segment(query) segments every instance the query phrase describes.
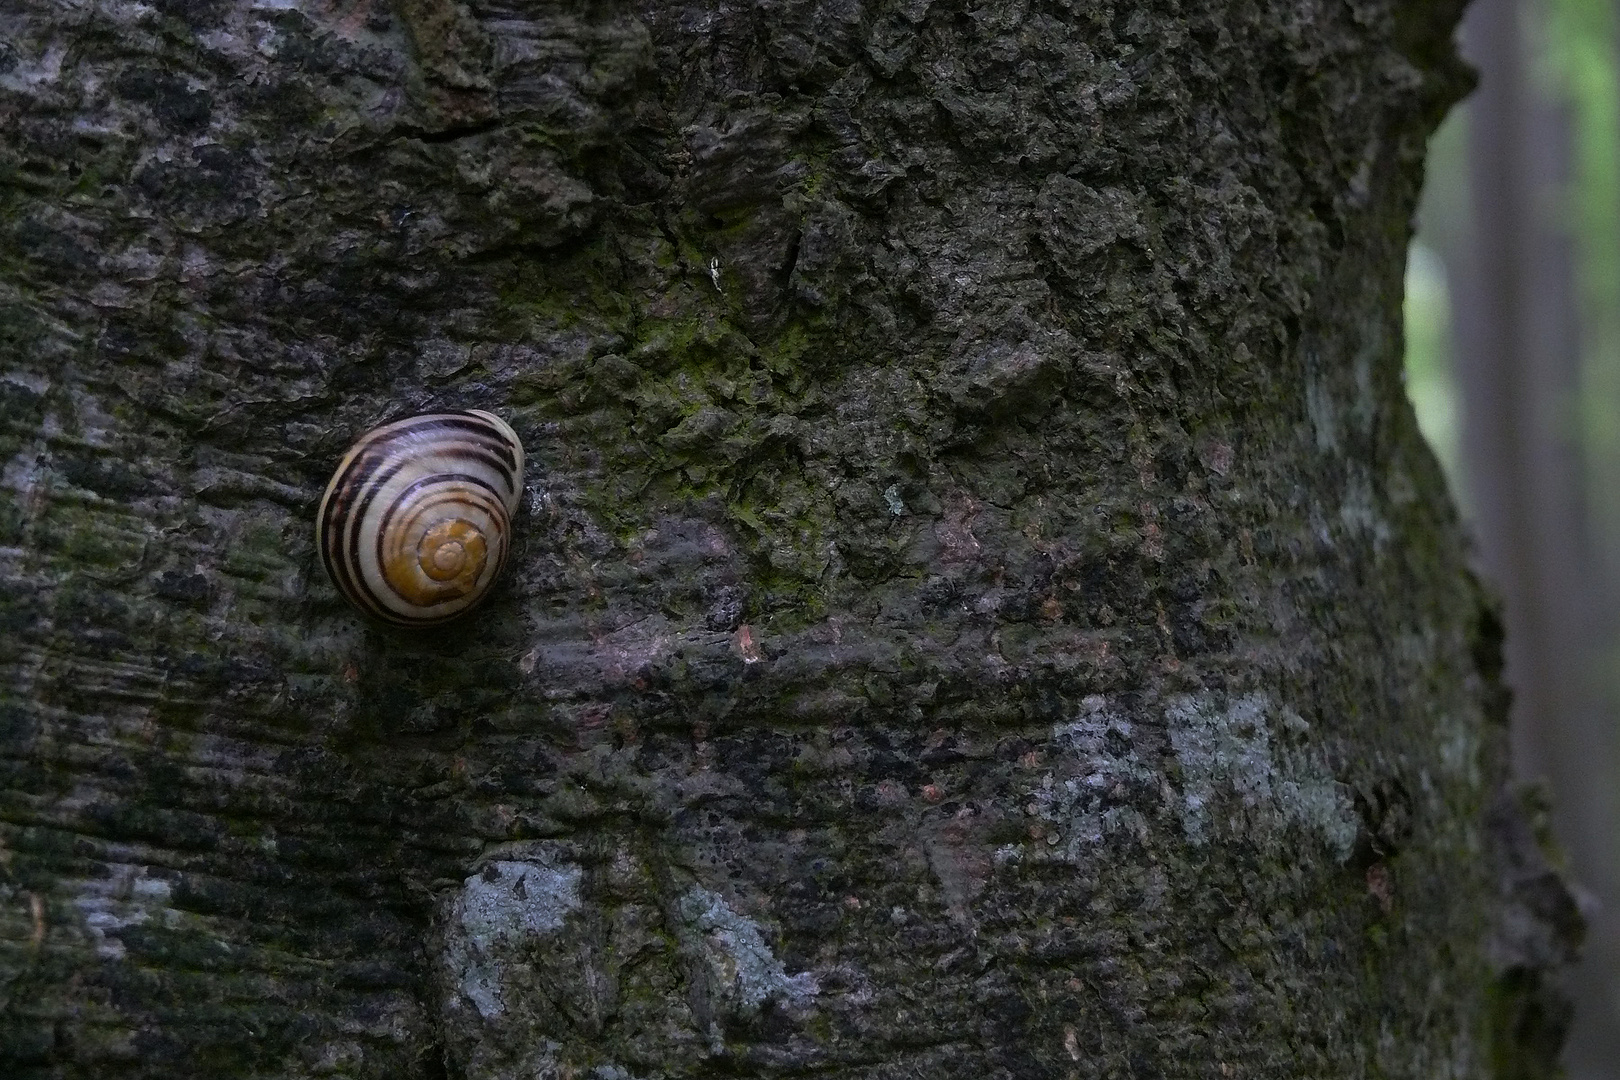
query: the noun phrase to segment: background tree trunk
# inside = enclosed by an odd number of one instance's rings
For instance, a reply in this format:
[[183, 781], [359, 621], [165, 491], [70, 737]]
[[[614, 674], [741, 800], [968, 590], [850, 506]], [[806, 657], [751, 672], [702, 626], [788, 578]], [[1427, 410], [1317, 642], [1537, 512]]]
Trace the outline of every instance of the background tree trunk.
[[[591, 4], [27, 3], [0, 12], [2, 580], [5, 786], [0, 796], [0, 1061], [19, 1076], [682, 1077], [1546, 1076], [1562, 1023], [1545, 975], [1568, 956], [1579, 921], [1504, 783], [1506, 734], [1495, 619], [1464, 570], [1458, 526], [1400, 389], [1400, 279], [1426, 134], [1467, 84], [1448, 44], [1455, 4], [1294, 2], [1148, 6], [815, 2]], [[518, 427], [532, 458], [519, 550], [495, 599], [464, 623], [414, 635], [366, 625], [320, 576], [312, 545], [314, 501], [348, 440], [383, 419], [449, 405], [492, 407]]]
[[[1614, 716], [1599, 675], [1613, 638], [1611, 590], [1589, 528], [1587, 459], [1579, 444], [1580, 328], [1574, 245], [1569, 236], [1572, 145], [1568, 107], [1551, 99], [1529, 69], [1522, 25], [1528, 6], [1513, 0], [1480, 0], [1464, 23], [1465, 50], [1480, 72], [1480, 90], [1470, 99], [1468, 189], [1474, 207], [1466, 237], [1451, 250], [1468, 494], [1474, 512], [1484, 572], [1502, 595], [1507, 634], [1505, 678], [1513, 693], [1513, 758], [1520, 777], [1547, 781], [1559, 797], [1553, 819], [1584, 885], [1599, 897], [1620, 895], [1620, 847], [1616, 844]], [[1585, 962], [1570, 975], [1571, 994], [1584, 1010], [1571, 1035], [1570, 1057], [1574, 1079], [1620, 1077], [1620, 1029], [1615, 974], [1620, 962], [1620, 912], [1598, 909], [1594, 914]]]

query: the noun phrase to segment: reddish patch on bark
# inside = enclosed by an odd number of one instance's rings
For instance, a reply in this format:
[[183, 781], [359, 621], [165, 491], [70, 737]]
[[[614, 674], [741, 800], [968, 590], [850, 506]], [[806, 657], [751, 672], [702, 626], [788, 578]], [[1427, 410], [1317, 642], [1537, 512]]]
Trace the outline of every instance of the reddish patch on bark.
[[1365, 877], [1368, 894], [1377, 901], [1382, 911], [1387, 914], [1393, 910], [1393, 883], [1387, 865], [1381, 862], [1375, 864], [1367, 869]]
[[750, 625], [745, 623], [739, 627], [734, 636], [734, 642], [743, 661], [750, 664], [757, 662], [764, 657], [755, 639]]

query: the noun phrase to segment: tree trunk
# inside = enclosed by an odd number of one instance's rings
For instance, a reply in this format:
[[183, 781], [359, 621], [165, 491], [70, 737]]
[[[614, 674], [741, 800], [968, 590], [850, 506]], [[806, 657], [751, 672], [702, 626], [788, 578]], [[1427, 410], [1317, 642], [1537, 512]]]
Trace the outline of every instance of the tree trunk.
[[[1519, 776], [1548, 780], [1561, 799], [1552, 818], [1583, 884], [1604, 897], [1616, 894], [1614, 717], [1602, 698], [1599, 671], [1613, 647], [1605, 574], [1590, 545], [1582, 455], [1575, 435], [1581, 356], [1574, 252], [1564, 219], [1570, 186], [1571, 126], [1567, 114], [1529, 79], [1521, 22], [1527, 6], [1513, 0], [1481, 0], [1465, 22], [1466, 50], [1481, 72], [1481, 88], [1470, 104], [1469, 185], [1473, 211], [1469, 240], [1455, 252], [1458, 370], [1463, 400], [1463, 435], [1484, 570], [1503, 596], [1507, 641], [1505, 676], [1514, 696], [1512, 754]], [[1585, 963], [1570, 976], [1571, 993], [1582, 1014], [1570, 1038], [1574, 1080], [1620, 1077], [1620, 1032], [1612, 973], [1620, 956], [1620, 927], [1611, 911], [1599, 911]]]
[[[1467, 84], [1449, 46], [1450, 1], [1134, 6], [827, 2], [582, 4], [19, 4], [2, 13], [3, 341], [4, 792], [0, 792], [0, 1055], [11, 1075], [50, 1077], [1125, 1077], [1548, 1076], [1561, 1020], [1545, 985], [1579, 923], [1508, 789], [1496, 619], [1465, 570], [1459, 528], [1400, 387], [1400, 279], [1426, 134]], [[493, 408], [521, 433], [532, 462], [513, 565], [490, 602], [462, 622], [415, 633], [368, 625], [321, 576], [312, 540], [315, 501], [347, 442], [386, 418], [446, 407]]]

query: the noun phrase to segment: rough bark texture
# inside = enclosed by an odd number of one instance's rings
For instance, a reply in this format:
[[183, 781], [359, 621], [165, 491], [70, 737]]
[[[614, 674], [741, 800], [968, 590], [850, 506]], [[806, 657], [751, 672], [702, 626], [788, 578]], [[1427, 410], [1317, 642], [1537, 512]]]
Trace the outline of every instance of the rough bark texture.
[[[992, 3], [782, 0], [571, 4], [11, 0], [0, 12], [0, 305], [5, 789], [0, 798], [0, 1060], [13, 1076], [690, 1077], [1466, 1077], [1546, 1075], [1561, 1022], [1544, 983], [1579, 921], [1503, 781], [1505, 737], [1495, 621], [1465, 569], [1458, 527], [1400, 389], [1399, 286], [1426, 133], [1462, 89], [1448, 2]], [[518, 427], [533, 460], [515, 565], [489, 605], [453, 628], [410, 635], [364, 624], [321, 577], [311, 545], [314, 501], [345, 443], [375, 422], [444, 405], [492, 407]]]

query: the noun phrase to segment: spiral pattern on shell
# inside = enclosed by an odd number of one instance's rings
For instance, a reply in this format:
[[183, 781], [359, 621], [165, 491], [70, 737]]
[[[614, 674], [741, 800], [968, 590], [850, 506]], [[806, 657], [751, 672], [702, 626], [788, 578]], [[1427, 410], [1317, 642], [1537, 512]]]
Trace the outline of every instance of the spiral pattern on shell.
[[489, 412], [471, 410], [414, 416], [378, 428], [365, 435], [347, 452], [327, 487], [317, 515], [316, 543], [328, 575], [346, 598], [367, 614], [397, 624], [419, 626], [442, 622], [466, 612], [484, 597], [506, 558], [512, 521], [522, 486], [524, 451], [513, 428]]

